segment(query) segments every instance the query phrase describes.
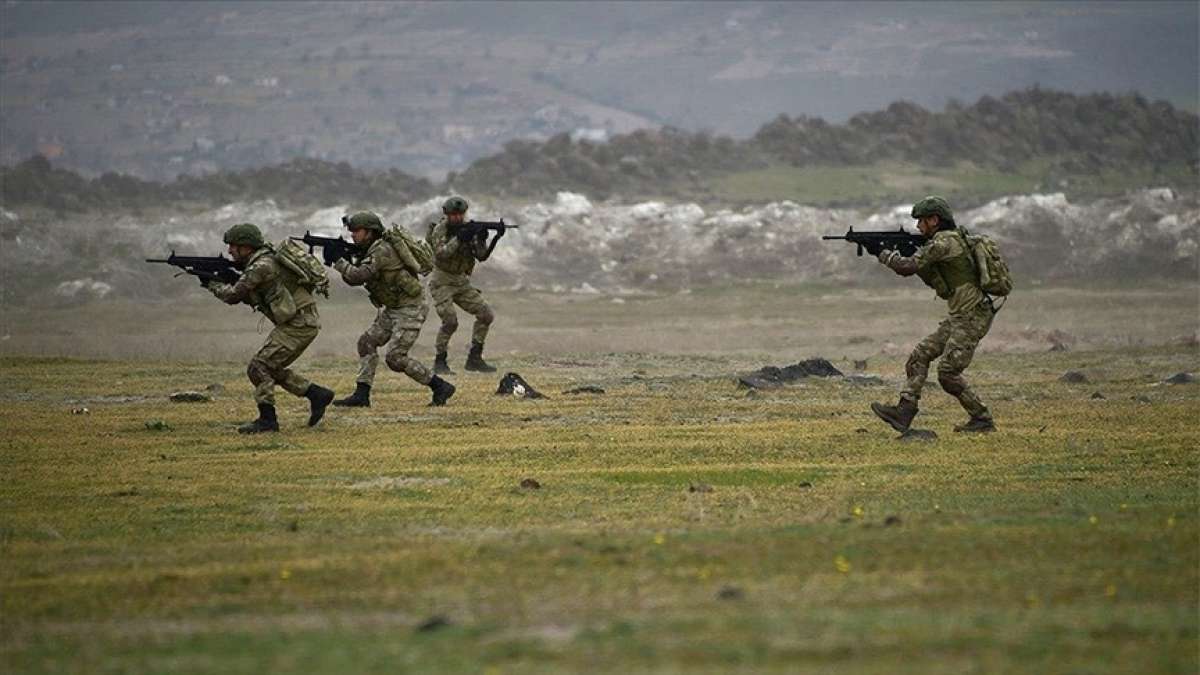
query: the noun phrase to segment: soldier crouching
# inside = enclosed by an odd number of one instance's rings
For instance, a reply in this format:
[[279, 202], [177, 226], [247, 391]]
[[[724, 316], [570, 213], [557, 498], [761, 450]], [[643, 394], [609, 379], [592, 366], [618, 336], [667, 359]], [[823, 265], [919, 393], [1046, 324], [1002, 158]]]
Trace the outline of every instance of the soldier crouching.
[[353, 286], [365, 285], [372, 303], [378, 310], [374, 323], [360, 336], [357, 345], [359, 367], [354, 394], [333, 403], [339, 406], [364, 407], [370, 406], [370, 394], [379, 360], [378, 349], [386, 345], [385, 362], [392, 371], [404, 373], [413, 380], [430, 388], [432, 395], [431, 406], [442, 406], [455, 393], [455, 387], [434, 374], [420, 362], [409, 355], [429, 312], [420, 280], [403, 264], [394, 246], [383, 237], [384, 228], [378, 215], [368, 212], [360, 212], [343, 219], [356, 246], [365, 251], [357, 265], [342, 257], [332, 263], [345, 282]]
[[255, 225], [247, 223], [233, 226], [223, 236], [235, 265], [243, 269], [240, 279], [233, 284], [210, 281], [204, 285], [219, 299], [229, 304], [247, 303], [264, 315], [275, 325], [265, 343], [249, 362], [247, 374], [255, 389], [254, 397], [259, 411], [259, 418], [237, 428], [240, 433], [255, 433], [279, 430], [275, 407], [274, 388], [277, 384], [293, 395], [307, 398], [310, 402], [309, 426], [317, 425], [334, 396], [333, 391], [312, 383], [289, 368], [316, 337], [320, 329], [320, 322], [315, 300], [309, 290], [300, 285], [297, 276], [281, 265]]

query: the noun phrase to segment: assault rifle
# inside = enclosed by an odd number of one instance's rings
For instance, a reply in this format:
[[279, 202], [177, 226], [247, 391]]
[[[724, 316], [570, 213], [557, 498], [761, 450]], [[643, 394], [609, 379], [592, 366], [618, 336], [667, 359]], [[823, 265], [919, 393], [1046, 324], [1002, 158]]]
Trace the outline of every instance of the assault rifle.
[[895, 231], [854, 231], [852, 226], [844, 236], [823, 236], [822, 240], [845, 240], [857, 245], [857, 256], [862, 256], [865, 250], [872, 255], [877, 255], [884, 250], [897, 250], [902, 256], [909, 257], [914, 255], [918, 247], [925, 243], [926, 239], [923, 235], [906, 231], [902, 227]]
[[175, 266], [182, 270], [177, 276], [187, 273], [199, 278], [201, 285], [206, 286], [213, 281], [231, 284], [236, 283], [240, 277], [240, 273], [235, 266], [233, 261], [220, 255], [213, 257], [178, 256], [172, 251], [167, 259], [145, 259], [149, 263], [160, 263]]
[[307, 231], [303, 237], [289, 237], [293, 240], [300, 241], [307, 245], [309, 253], [313, 255], [315, 247], [322, 247], [322, 260], [326, 266], [330, 266], [339, 259], [345, 258], [353, 262], [358, 252], [357, 246], [340, 238], [317, 236]]
[[486, 236], [486, 231], [495, 231], [499, 234], [502, 235], [506, 229], [519, 229], [518, 225], [508, 225], [501, 219], [498, 221], [492, 222], [471, 220], [455, 225], [450, 225], [448, 228], [449, 233], [464, 241], [481, 236]]

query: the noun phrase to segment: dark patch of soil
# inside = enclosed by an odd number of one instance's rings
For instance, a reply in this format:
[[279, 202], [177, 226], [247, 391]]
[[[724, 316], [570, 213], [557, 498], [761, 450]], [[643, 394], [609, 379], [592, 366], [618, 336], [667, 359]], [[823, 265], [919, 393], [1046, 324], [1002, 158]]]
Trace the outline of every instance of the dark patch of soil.
[[767, 366], [747, 375], [738, 378], [739, 386], [757, 389], [778, 387], [788, 383], [812, 376], [817, 377], [840, 377], [844, 375], [826, 359], [818, 357], [799, 362], [795, 364], [781, 368], [773, 366]]

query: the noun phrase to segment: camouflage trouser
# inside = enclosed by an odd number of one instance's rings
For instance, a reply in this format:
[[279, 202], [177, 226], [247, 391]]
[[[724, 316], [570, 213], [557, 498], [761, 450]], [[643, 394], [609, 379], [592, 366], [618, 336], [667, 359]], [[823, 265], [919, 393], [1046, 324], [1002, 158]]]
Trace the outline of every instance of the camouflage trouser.
[[320, 326], [318, 314], [314, 308], [299, 311], [290, 322], [275, 326], [264, 344], [251, 360], [246, 372], [255, 389], [254, 398], [258, 404], [275, 405], [274, 388], [277, 384], [296, 396], [303, 396], [311, 382], [288, 368], [317, 336]]
[[941, 356], [937, 371], [938, 380], [944, 390], [956, 398], [967, 412], [975, 417], [990, 417], [987, 409], [968, 385], [962, 374], [972, 360], [976, 347], [989, 330], [994, 316], [990, 303], [985, 302], [973, 309], [960, 314], [953, 314], [941, 322], [935, 332], [919, 342], [912, 352], [906, 365], [907, 382], [900, 396], [914, 400], [919, 399], [932, 361]]
[[458, 327], [458, 320], [454, 305], [456, 304], [467, 312], [475, 317], [471, 340], [473, 344], [483, 345], [487, 336], [489, 327], [494, 320], [494, 314], [479, 290], [470, 285], [469, 277], [462, 275], [448, 278], [435, 276], [428, 285], [435, 304], [435, 308], [442, 322], [435, 342], [436, 351], [444, 354], [447, 350], [451, 337]]
[[377, 351], [379, 347], [386, 345], [385, 360], [390, 369], [407, 374], [410, 378], [427, 386], [433, 377], [430, 370], [407, 354], [417, 339], [428, 312], [428, 305], [423, 302], [394, 309], [380, 308], [373, 323], [360, 337], [357, 344], [360, 361], [357, 382], [369, 385], [373, 383], [379, 358]]

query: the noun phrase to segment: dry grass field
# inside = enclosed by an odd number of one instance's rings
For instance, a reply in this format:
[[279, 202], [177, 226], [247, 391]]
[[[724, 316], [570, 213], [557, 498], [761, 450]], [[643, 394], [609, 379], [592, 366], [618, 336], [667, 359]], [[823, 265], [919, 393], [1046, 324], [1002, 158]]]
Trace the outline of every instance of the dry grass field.
[[[917, 425], [939, 434], [932, 442], [901, 442], [866, 410], [870, 401], [894, 398], [908, 347], [939, 319], [926, 293], [755, 285], [625, 298], [492, 293], [499, 316], [488, 358], [521, 375], [550, 398], [534, 400], [495, 395], [498, 376], [455, 375], [459, 392], [444, 409], [425, 408], [428, 392], [384, 370], [368, 410], [333, 410], [317, 428], [304, 428], [305, 403], [280, 393], [281, 434], [246, 438], [233, 430], [254, 413], [243, 363], [259, 341], [256, 316], [199, 297], [178, 307], [111, 304], [72, 309], [4, 310], [0, 359], [0, 666], [4, 672], [436, 672], [1195, 673], [1198, 664], [1200, 384], [1164, 384], [1177, 371], [1198, 372], [1196, 287], [1024, 291], [1000, 315], [969, 376], [997, 416], [998, 433], [976, 438], [951, 433], [963, 412], [932, 386]], [[353, 339], [370, 318], [368, 306], [343, 299], [323, 309], [327, 329], [297, 368], [343, 393], [353, 385]], [[817, 378], [751, 393], [736, 384], [737, 373], [823, 355], [849, 374], [860, 359], [880, 382]], [[169, 392], [218, 385], [211, 403], [170, 403]], [[415, 353], [431, 359], [432, 319]], [[598, 385], [604, 394], [563, 394], [578, 385]], [[1086, 383], [1060, 382], [1067, 369], [1083, 372]], [[451, 363], [461, 367], [465, 326]]]

